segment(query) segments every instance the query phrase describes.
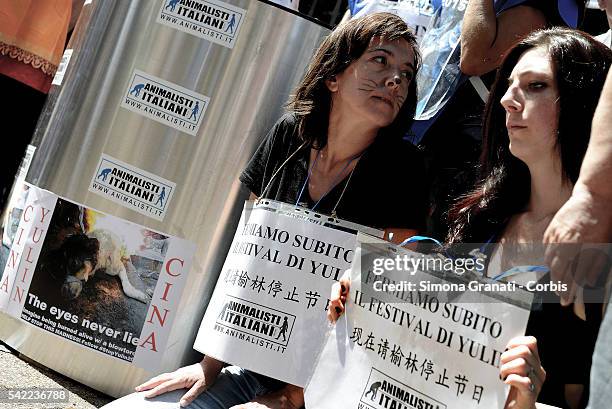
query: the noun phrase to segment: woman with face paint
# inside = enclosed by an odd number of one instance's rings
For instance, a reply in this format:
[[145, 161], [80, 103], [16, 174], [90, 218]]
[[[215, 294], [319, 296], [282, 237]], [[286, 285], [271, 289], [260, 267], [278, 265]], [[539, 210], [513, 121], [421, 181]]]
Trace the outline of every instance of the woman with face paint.
[[[413, 119], [416, 103], [416, 85], [413, 80], [420, 65], [420, 60], [415, 37], [402, 20], [393, 14], [377, 13], [343, 23], [328, 36], [317, 51], [302, 81], [288, 103], [288, 112], [271, 129], [239, 178], [251, 191], [251, 198], [267, 198], [302, 206], [349, 221], [385, 230], [386, 237], [398, 242], [424, 228], [426, 212], [426, 194], [423, 160], [416, 148], [401, 139]], [[181, 405], [196, 408], [301, 408], [304, 404], [303, 389], [233, 366], [229, 366], [211, 357], [205, 357], [201, 362], [154, 378], [135, 388], [149, 398], [172, 390], [187, 389], [176, 393]], [[411, 188], [406, 190], [403, 175], [410, 179]], [[110, 404], [108, 409], [122, 407]]]
[[[386, 230], [387, 236], [398, 242], [424, 228], [426, 207], [422, 160], [415, 148], [401, 139], [411, 123], [416, 106], [416, 84], [413, 79], [421, 63], [414, 37], [402, 20], [391, 14], [377, 13], [341, 25], [325, 40], [315, 55], [302, 81], [289, 101], [289, 111], [271, 130], [240, 177], [255, 197], [264, 197], [284, 202], [298, 204], [357, 223]], [[406, 193], [394, 175], [409, 174], [413, 184], [411, 194]]]

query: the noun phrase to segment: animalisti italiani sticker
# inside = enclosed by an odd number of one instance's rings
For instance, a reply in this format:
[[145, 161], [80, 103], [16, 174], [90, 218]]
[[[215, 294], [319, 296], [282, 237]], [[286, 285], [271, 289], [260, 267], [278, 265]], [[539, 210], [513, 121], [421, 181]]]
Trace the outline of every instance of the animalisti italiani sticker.
[[162, 221], [167, 211], [175, 189], [176, 184], [158, 176], [123, 162], [103, 153], [90, 183], [89, 191], [99, 195], [142, 214]]
[[164, 0], [159, 11], [157, 22], [184, 32], [229, 48], [233, 48], [246, 15], [246, 10], [217, 0]]
[[126, 90], [121, 103], [121, 107], [191, 135], [196, 135], [201, 124], [210, 100], [208, 97], [141, 71], [135, 70]]

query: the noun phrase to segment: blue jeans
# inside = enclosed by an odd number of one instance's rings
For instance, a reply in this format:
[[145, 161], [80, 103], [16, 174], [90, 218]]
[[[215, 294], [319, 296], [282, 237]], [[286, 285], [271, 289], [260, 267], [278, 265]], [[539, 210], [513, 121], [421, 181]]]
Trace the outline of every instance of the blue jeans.
[[593, 356], [591, 370], [589, 403], [587, 409], [604, 409], [609, 408], [612, 401], [612, 308], [610, 304], [611, 299], [608, 304], [607, 311], [605, 315], [599, 331], [596, 345]]
[[[268, 392], [267, 388], [262, 385], [252, 373], [236, 366], [230, 366], [224, 368], [213, 385], [206, 391], [198, 396], [187, 408], [192, 409], [226, 409], [236, 405], [249, 402], [257, 396]], [[160, 396], [150, 399], [145, 399], [142, 392], [129, 395], [114, 401], [103, 407], [103, 409], [129, 409], [136, 408], [174, 409], [178, 408], [180, 399], [187, 391], [183, 389], [166, 393]]]

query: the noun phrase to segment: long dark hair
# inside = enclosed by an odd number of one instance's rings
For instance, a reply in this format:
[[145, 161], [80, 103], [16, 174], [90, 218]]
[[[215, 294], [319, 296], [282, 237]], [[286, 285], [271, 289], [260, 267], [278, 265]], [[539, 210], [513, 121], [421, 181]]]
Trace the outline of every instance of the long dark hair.
[[[313, 147], [320, 149], [326, 145], [331, 103], [331, 94], [325, 81], [342, 72], [365, 52], [372, 38], [377, 36], [389, 41], [405, 39], [413, 49], [415, 56], [415, 72], [413, 78], [416, 78], [416, 71], [420, 66], [420, 58], [415, 36], [401, 18], [391, 13], [375, 13], [359, 18], [353, 19], [338, 26], [324, 41], [316, 52], [303, 79], [286, 105], [297, 117], [299, 137]], [[411, 80], [407, 97], [395, 120], [380, 132], [403, 136], [412, 123], [416, 107], [417, 95], [416, 80]]]
[[537, 47], [545, 48], [550, 56], [559, 93], [559, 118], [556, 147], [559, 153], [563, 176], [574, 184], [577, 180], [581, 164], [589, 142], [592, 118], [612, 59], [612, 51], [585, 33], [570, 29], [557, 27], [534, 32], [519, 42], [508, 51], [499, 69], [485, 109], [483, 148], [480, 164], [480, 180], [475, 189], [459, 199], [449, 212], [449, 218], [452, 222], [447, 241], [451, 243], [462, 242], [480, 242], [486, 240], [491, 233], [499, 230], [511, 215], [521, 212], [527, 204], [530, 196], [530, 174], [526, 164], [511, 154], [509, 148], [509, 139], [505, 123], [505, 111], [500, 102], [508, 87], [508, 77], [524, 52]]

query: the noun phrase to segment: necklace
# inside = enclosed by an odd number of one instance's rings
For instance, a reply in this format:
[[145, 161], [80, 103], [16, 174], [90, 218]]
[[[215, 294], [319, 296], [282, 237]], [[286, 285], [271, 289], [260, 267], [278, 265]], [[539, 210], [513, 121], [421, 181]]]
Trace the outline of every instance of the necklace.
[[[303, 148], [308, 144], [305, 140], [292, 154], [287, 157], [284, 161], [272, 175], [269, 180], [267, 184], [263, 190], [261, 195], [259, 199], [263, 199], [266, 195], [272, 185], [272, 182], [288, 162]], [[262, 188], [263, 186], [263, 180], [262, 182]]]
[[[324, 197], [326, 197], [337, 184], [340, 178], [345, 171], [352, 162], [356, 159], [358, 160], [363, 154], [363, 152], [350, 158], [341, 170], [336, 176], [331, 186], [317, 201], [312, 208], [314, 211]], [[319, 157], [321, 154], [321, 152], [318, 153], [310, 168], [306, 179], [301, 189], [296, 202], [296, 207], [300, 201], [304, 191], [310, 179]], [[331, 213], [331, 217], [336, 217], [336, 210], [345, 192], [355, 170], [356, 165], [351, 171], [344, 187], [338, 200], [334, 206]]]

